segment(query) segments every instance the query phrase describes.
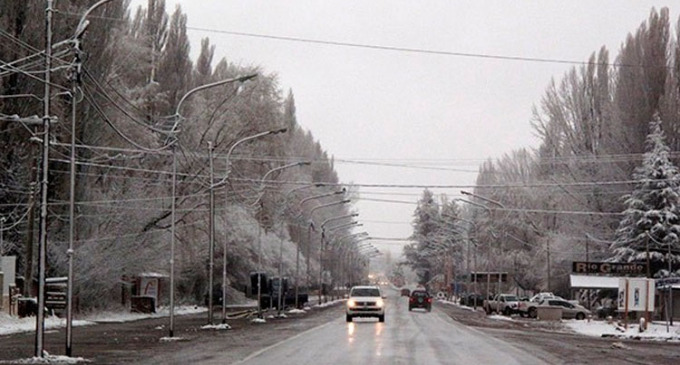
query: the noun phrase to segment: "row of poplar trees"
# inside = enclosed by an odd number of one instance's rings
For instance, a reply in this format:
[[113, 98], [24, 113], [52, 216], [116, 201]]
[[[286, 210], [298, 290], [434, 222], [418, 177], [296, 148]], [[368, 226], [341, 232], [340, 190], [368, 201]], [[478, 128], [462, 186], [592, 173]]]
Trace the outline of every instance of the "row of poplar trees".
[[[280, 90], [276, 76], [259, 68], [234, 65], [226, 59], [214, 60], [215, 48], [206, 37], [201, 41], [198, 59], [191, 61], [186, 17], [179, 6], [169, 15], [164, 0], [149, 0], [147, 6], [130, 13], [128, 1], [111, 1], [87, 17], [90, 22], [76, 55], [70, 43], [53, 50], [51, 114], [57, 118], [52, 128], [49, 170], [47, 276], [65, 276], [70, 218], [68, 213], [71, 100], [69, 92], [77, 56], [82, 62], [77, 95], [76, 134], [77, 156], [76, 187], [75, 288], [81, 308], [107, 306], [120, 301], [121, 279], [150, 271], [167, 275], [169, 268], [172, 155], [167, 131], [179, 120], [176, 148], [177, 161], [176, 265], [179, 301], [199, 301], [207, 291], [209, 181], [208, 141], [213, 145], [215, 182], [226, 175], [226, 153], [235, 142], [263, 131], [287, 128], [286, 133], [264, 137], [244, 144], [234, 151], [227, 185], [216, 191], [215, 264], [216, 278], [221, 278], [223, 249], [227, 248], [228, 280], [234, 292], [244, 290], [251, 270], [260, 269], [276, 273], [280, 239], [288, 252], [303, 244], [303, 254], [314, 253], [319, 241], [309, 240], [300, 225], [300, 211], [282, 210], [281, 193], [300, 186], [292, 182], [339, 182], [331, 159], [310, 133], [297, 124], [293, 93]], [[18, 256], [18, 272], [26, 278], [26, 289], [29, 294], [36, 276], [39, 186], [41, 147], [31, 139], [41, 136], [42, 128], [11, 121], [11, 116], [42, 116], [44, 84], [45, 1], [6, 0], [0, 3], [0, 60], [12, 65], [0, 68], [0, 139], [0, 216], [6, 217], [3, 253]], [[92, 2], [87, 0], [57, 1], [52, 23], [54, 44], [72, 37], [79, 19]], [[174, 113], [184, 93], [198, 86], [251, 74], [259, 75], [241, 85], [234, 83], [197, 92], [181, 105], [181, 118]], [[267, 179], [292, 183], [265, 184], [262, 192], [260, 179], [271, 169], [296, 161], [311, 161], [312, 165], [282, 170]], [[294, 195], [295, 201], [337, 188], [325, 186], [301, 190]], [[316, 214], [317, 219], [348, 213], [346, 207], [332, 207]], [[303, 265], [319, 263], [302, 259]], [[285, 262], [287, 270], [296, 264]], [[262, 266], [257, 265], [263, 251]]]
[[[482, 208], [443, 197], [438, 201], [429, 190], [425, 192], [414, 214], [414, 243], [406, 248], [407, 261], [419, 274], [421, 283], [430, 280], [433, 273], [442, 272], [442, 261], [421, 252], [448, 233], [459, 274], [466, 272], [468, 243], [476, 250], [479, 270], [512, 272], [518, 287], [529, 290], [553, 290], [568, 296], [568, 281], [573, 261], [649, 262], [649, 271], [641, 274], [653, 277], [679, 276], [680, 266], [680, 179], [677, 169], [680, 145], [680, 22], [673, 28], [668, 9], [652, 9], [647, 20], [626, 37], [615, 57], [604, 47], [592, 54], [585, 65], [575, 66], [560, 79], [550, 81], [543, 97], [534, 109], [531, 124], [541, 143], [536, 149], [520, 148], [498, 159], [486, 161], [480, 169], [472, 202], [486, 206]], [[473, 220], [466, 223], [457, 218]]]

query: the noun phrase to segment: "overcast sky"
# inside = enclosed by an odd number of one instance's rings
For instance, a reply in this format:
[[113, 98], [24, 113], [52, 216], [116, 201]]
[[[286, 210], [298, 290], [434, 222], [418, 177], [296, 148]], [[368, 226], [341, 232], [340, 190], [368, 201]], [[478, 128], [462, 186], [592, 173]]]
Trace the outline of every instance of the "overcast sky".
[[[167, 0], [167, 11], [172, 14], [177, 3], [188, 16], [188, 28], [194, 59], [200, 47], [200, 38], [208, 37], [216, 47], [215, 62], [224, 57], [236, 64], [261, 66], [266, 73], [277, 73], [284, 96], [290, 88], [295, 95], [298, 124], [311, 132], [329, 154], [335, 157], [337, 171], [342, 182], [360, 184], [394, 185], [456, 185], [453, 189], [431, 189], [457, 198], [461, 189], [471, 189], [480, 163], [489, 158], [495, 159], [518, 148], [535, 148], [538, 144], [530, 125], [532, 106], [538, 105], [551, 78], [559, 79], [573, 66], [566, 63], [503, 59], [507, 57], [583, 62], [603, 45], [609, 49], [612, 62], [628, 33], [633, 32], [647, 19], [652, 8], [669, 7], [673, 25], [678, 19], [679, 1], [608, 0], [466, 1], [445, 0], [435, 1], [392, 0], [370, 1], [303, 1]], [[411, 234], [413, 213], [423, 188], [362, 187], [362, 198], [410, 202], [411, 204], [361, 200], [355, 205], [364, 228], [371, 236], [405, 238]], [[400, 244], [375, 241], [374, 246], [400, 254]], [[146, 4], [146, 0], [134, 0], [132, 5]], [[232, 33], [245, 33], [271, 37], [236, 35]], [[295, 38], [300, 41], [275, 39], [275, 37]]]

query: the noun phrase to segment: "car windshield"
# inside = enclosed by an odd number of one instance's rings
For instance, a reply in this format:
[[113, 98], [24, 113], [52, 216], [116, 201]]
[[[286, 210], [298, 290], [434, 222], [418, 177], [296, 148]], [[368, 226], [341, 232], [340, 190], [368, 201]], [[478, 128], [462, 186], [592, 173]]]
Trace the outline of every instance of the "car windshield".
[[515, 296], [505, 296], [505, 301], [518, 301], [517, 297]]
[[350, 296], [357, 297], [376, 297], [380, 296], [380, 290], [376, 288], [354, 288], [351, 292]]
[[412, 294], [412, 296], [425, 297], [429, 296], [427, 292], [423, 291], [414, 291]]

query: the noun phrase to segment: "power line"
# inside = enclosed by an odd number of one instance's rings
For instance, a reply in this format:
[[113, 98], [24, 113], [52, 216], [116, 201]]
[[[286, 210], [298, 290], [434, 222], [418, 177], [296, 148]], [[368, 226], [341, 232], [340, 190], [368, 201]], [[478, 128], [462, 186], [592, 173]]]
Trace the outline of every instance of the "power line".
[[222, 34], [253, 38], [267, 39], [291, 42], [326, 45], [352, 48], [356, 48], [396, 52], [449, 56], [470, 58], [528, 62], [543, 63], [562, 64], [586, 66], [592, 64], [613, 67], [667, 68], [671, 67], [667, 65], [635, 65], [616, 63], [605, 63], [580, 61], [560, 59], [532, 57], [518, 56], [512, 56], [489, 54], [460, 52], [395, 46], [389, 46], [370, 44], [326, 40], [298, 37], [253, 33], [198, 27], [188, 27], [185, 29], [217, 34]]
[[[595, 65], [612, 67], [649, 68], [658, 68], [671, 69], [672, 67], [666, 64], [660, 65], [653, 65], [614, 63], [591, 62], [552, 58], [520, 56], [513, 56], [468, 52], [461, 52], [397, 46], [390, 46], [318, 39], [257, 33], [235, 31], [211, 28], [186, 26], [186, 29], [196, 31], [217, 34], [222, 34], [242, 37], [266, 39], [289, 42], [312, 44], [383, 51], [445, 56], [508, 61], [560, 64], [584, 66]], [[128, 21], [127, 19], [97, 16], [89, 16], [92, 18], [111, 20], [122, 22]], [[66, 12], [58, 12], [61, 14], [72, 16], [79, 16], [78, 14]]]

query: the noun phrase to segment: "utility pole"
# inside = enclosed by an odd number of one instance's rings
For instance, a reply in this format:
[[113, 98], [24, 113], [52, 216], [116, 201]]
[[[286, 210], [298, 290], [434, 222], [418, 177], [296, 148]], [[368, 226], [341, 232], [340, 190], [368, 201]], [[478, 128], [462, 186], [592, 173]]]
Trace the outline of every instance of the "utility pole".
[[550, 254], [550, 240], [549, 236], [546, 240], [546, 245], [547, 265], [547, 291], [550, 292], [551, 284], [551, 275]]
[[81, 62], [79, 42], [74, 49], [75, 55], [74, 65], [71, 76], [71, 137], [70, 156], [69, 215], [69, 245], [67, 250], [68, 264], [66, 328], [66, 347], [65, 354], [70, 357], [72, 354], [72, 326], [73, 304], [73, 262], [75, 231], [75, 186], [76, 164], [75, 133], [76, 135], [76, 112], [77, 94], [80, 81]]
[[[43, 144], [40, 215], [39, 247], [38, 266], [38, 303], [36, 319], [35, 352], [35, 357], [43, 358], [44, 354], [44, 331], [45, 309], [46, 250], [47, 240], [47, 217], [49, 153], [50, 131], [51, 70], [52, 64], [52, 24], [53, 0], [47, 0], [45, 28], [46, 29], [45, 40], [45, 79], [43, 105], [44, 106], [43, 117], [43, 133], [42, 140]], [[32, 278], [26, 278], [26, 280], [32, 280]]]
[[324, 299], [326, 302], [326, 295], [324, 290], [323, 279], [323, 255], [325, 247], [325, 229], [322, 225], [321, 237], [319, 251], [319, 304], [321, 304], [321, 298], [322, 294], [324, 295]]
[[211, 186], [209, 194], [209, 235], [209, 270], [208, 277], [209, 275], [208, 310], [208, 324], [213, 324], [213, 291], [214, 257], [214, 235], [215, 231], [214, 222], [214, 211], [215, 207], [214, 196], [214, 190], [212, 186], [214, 182], [213, 149], [212, 142], [208, 141], [208, 146], [209, 160], [210, 186]]
[[[585, 243], [586, 253], [586, 262], [589, 262], [589, 239], [587, 233], [585, 237], [586, 239]], [[587, 308], [590, 309], [591, 309], [591, 305], [590, 290], [588, 289], [586, 290], [587, 302]]]
[[[672, 285], [668, 284], [669, 302], [669, 318], [670, 326], [673, 326], [673, 298]], [[671, 243], [669, 240], [668, 245], [668, 275], [670, 278], [672, 271], [672, 263], [671, 259], [672, 257], [671, 247]]]
[[4, 244], [3, 235], [4, 227], [4, 223], [6, 219], [5, 217], [0, 217], [0, 260], [3, 255], [4, 251]]
[[[227, 227], [228, 221], [227, 212], [229, 204], [228, 199], [229, 198], [228, 189], [225, 188], [224, 191], [225, 222], [223, 252], [223, 261], [222, 284], [222, 324], [226, 324], [227, 320], [226, 308], [227, 298], [226, 300], [227, 292], [227, 253], [229, 234]], [[226, 164], [226, 171], [230, 170], [230, 163], [228, 158], [225, 160]]]
[[651, 278], [650, 258], [649, 243], [649, 232], [647, 232], [647, 235], [645, 243], [646, 251], [646, 264], [647, 268], [646, 270], [647, 278]]
[[310, 221], [308, 225], [307, 239], [306, 246], [306, 284], [308, 293], [311, 289], [311, 271], [310, 267], [311, 263], [311, 245], [312, 247], [311, 233], [314, 228], [313, 222], [310, 216]]

